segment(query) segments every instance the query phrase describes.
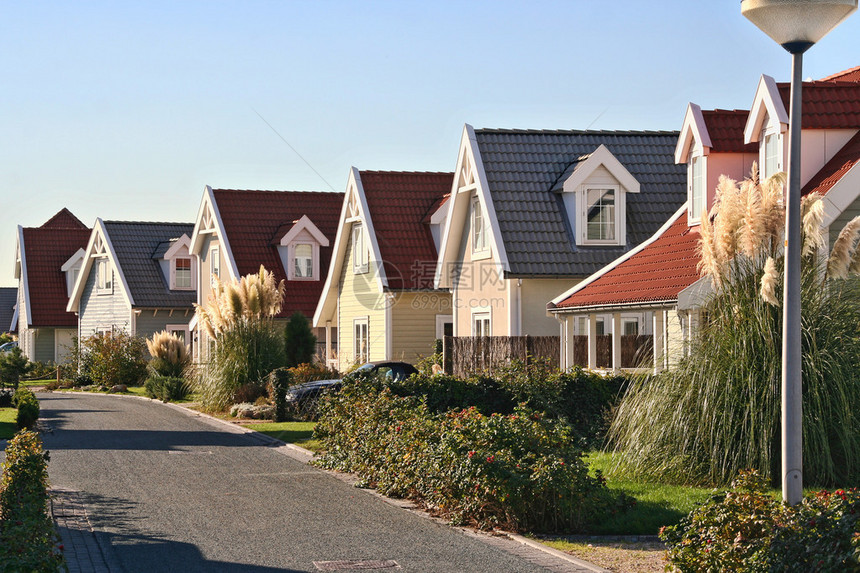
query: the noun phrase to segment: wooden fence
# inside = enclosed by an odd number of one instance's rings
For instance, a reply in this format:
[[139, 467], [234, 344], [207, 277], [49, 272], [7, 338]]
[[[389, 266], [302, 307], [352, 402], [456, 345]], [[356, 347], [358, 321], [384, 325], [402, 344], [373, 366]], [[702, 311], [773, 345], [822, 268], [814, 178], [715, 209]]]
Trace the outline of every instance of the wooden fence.
[[474, 372], [485, 372], [492, 373], [502, 367], [510, 365], [512, 359], [518, 359], [527, 363], [534, 358], [546, 359], [553, 367], [558, 367], [560, 350], [560, 338], [556, 336], [487, 337], [459, 337], [445, 336], [443, 346], [443, 365], [445, 372], [458, 376], [464, 376]]

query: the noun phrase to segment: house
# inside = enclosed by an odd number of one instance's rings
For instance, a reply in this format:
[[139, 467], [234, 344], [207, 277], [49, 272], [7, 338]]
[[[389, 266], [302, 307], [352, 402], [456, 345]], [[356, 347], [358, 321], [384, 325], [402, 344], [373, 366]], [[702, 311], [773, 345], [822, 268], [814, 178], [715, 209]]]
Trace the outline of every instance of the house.
[[[616, 325], [626, 313], [637, 312], [653, 325], [653, 368], [659, 372], [680, 360], [702, 317], [700, 309], [711, 292], [709, 279], [701, 277], [697, 271], [699, 228], [704, 208], [713, 205], [715, 188], [721, 173], [738, 180], [748, 176], [753, 162], [757, 162], [763, 177], [785, 170], [787, 163], [787, 139], [790, 86], [764, 75], [759, 81], [750, 111], [703, 111], [694, 104], [688, 105], [674, 160], [687, 168], [687, 202], [654, 235], [626, 254], [550, 301], [547, 312], [563, 324], [562, 367], [575, 365], [576, 323], [590, 324], [609, 314]], [[821, 193], [825, 207], [824, 225], [830, 245], [846, 223], [860, 213], [860, 79], [860, 67], [818, 81], [804, 82], [803, 91], [801, 193]], [[589, 326], [587, 367], [596, 368], [597, 337]], [[632, 366], [622, 362], [620, 351], [613, 351], [612, 369]], [[613, 348], [621, 347], [619, 336], [613, 336]]]
[[193, 314], [193, 304], [196, 300], [198, 283], [195, 261], [189, 250], [192, 223], [104, 221], [99, 218], [95, 223], [83, 256], [83, 264], [66, 309], [78, 315], [78, 336], [85, 337], [99, 333], [104, 334], [122, 330], [134, 336], [147, 337], [166, 329], [190, 343], [188, 324]]
[[[466, 124], [462, 136], [446, 226], [442, 238], [435, 286], [453, 290], [454, 336], [558, 336], [560, 323], [546, 314], [546, 301], [648, 238], [686, 199], [685, 168], [674, 162], [674, 149], [679, 132], [475, 129]], [[630, 325], [640, 333], [651, 327], [632, 315]]]
[[[331, 255], [331, 245], [337, 231], [339, 211], [344, 197], [344, 193], [322, 192], [239, 190], [216, 189], [206, 186], [191, 237], [191, 252], [197, 259], [196, 271], [201, 280], [196, 302], [205, 306], [210, 293], [213, 277], [217, 276], [223, 281], [236, 280], [248, 274], [257, 273], [261, 266], [274, 273], [276, 281], [285, 280], [285, 294], [281, 312], [274, 318], [278, 321], [285, 321], [296, 312], [312, 317], [327, 277]], [[205, 360], [208, 355], [209, 343], [207, 333], [192, 321], [194, 335], [200, 342], [196, 358]], [[315, 332], [320, 347], [336, 348], [337, 331], [318, 327]]]
[[328, 276], [313, 319], [315, 328], [337, 328], [340, 339], [337, 367], [342, 371], [354, 364], [368, 361], [395, 360], [414, 362], [420, 357], [432, 354], [434, 341], [453, 331], [450, 291], [433, 287], [439, 245], [448, 207], [447, 195], [453, 183], [453, 173], [362, 171], [352, 167], [341, 211]]
[[14, 275], [18, 282], [18, 298], [15, 312], [11, 322], [2, 327], [18, 331], [20, 348], [30, 361], [63, 363], [72, 345], [77, 329], [77, 317], [66, 309], [69, 297], [83, 260], [83, 252], [91, 230], [72, 214], [69, 210], [64, 208], [39, 227], [33, 228], [18, 226]]
[[0, 287], [0, 333], [15, 333], [17, 324], [13, 324], [13, 319], [17, 323], [16, 309], [17, 311], [17, 297], [18, 295], [16, 287]]

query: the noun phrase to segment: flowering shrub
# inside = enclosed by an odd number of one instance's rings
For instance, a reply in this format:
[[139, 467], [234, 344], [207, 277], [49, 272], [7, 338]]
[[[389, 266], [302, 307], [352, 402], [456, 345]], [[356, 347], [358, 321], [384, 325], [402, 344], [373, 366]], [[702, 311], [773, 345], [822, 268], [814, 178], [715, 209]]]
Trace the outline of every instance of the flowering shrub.
[[54, 550], [56, 539], [53, 523], [47, 512], [47, 491], [48, 479], [47, 468], [48, 454], [43, 449], [37, 433], [29, 431], [21, 431], [12, 438], [6, 448], [6, 458], [2, 466], [2, 479], [0, 483], [0, 563], [3, 571], [58, 571], [63, 567], [64, 558]]
[[413, 396], [399, 397], [374, 382], [359, 379], [321, 400], [321, 419], [315, 430], [326, 451], [316, 463], [326, 468], [357, 473], [370, 485], [387, 495], [410, 498], [457, 523], [470, 523], [483, 528], [499, 527], [514, 530], [569, 532], [584, 531], [590, 523], [609, 513], [623, 511], [633, 502], [631, 498], [609, 492], [602, 477], [590, 477], [568, 426], [558, 420], [547, 420], [540, 414], [519, 406], [510, 414], [484, 415], [475, 408], [438, 413], [430, 412], [425, 399]]
[[772, 571], [789, 572], [860, 571], [856, 528], [860, 510], [860, 493], [856, 489], [818, 492], [795, 506], [784, 505], [767, 492], [765, 479], [755, 471], [741, 472], [728, 492], [714, 496], [692, 512], [676, 526], [663, 528], [660, 537], [668, 544], [667, 559], [677, 571]]
[[80, 340], [80, 356], [81, 374], [92, 380], [93, 383], [109, 387], [119, 384], [123, 384], [132, 386], [141, 384], [146, 376], [145, 340], [121, 330], [116, 332], [105, 334], [96, 334]]

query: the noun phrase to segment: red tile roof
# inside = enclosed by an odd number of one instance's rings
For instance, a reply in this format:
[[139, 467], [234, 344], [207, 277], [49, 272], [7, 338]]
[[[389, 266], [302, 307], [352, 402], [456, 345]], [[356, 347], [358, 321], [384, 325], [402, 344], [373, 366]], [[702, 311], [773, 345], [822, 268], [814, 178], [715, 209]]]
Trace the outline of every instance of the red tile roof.
[[389, 289], [432, 289], [437, 257], [436, 247], [428, 224], [424, 222], [433, 209], [442, 205], [445, 194], [450, 192], [453, 182], [454, 173], [360, 171], [361, 180], [388, 281]]
[[858, 132], [837, 152], [831, 160], [826, 163], [822, 169], [807, 182], [802, 191], [803, 195], [815, 192], [824, 195], [853, 167], [860, 161], [860, 132]]
[[23, 249], [26, 265], [29, 300], [31, 315], [28, 320], [33, 328], [48, 327], [66, 327], [73, 328], [77, 326], [77, 318], [74, 313], [65, 311], [68, 300], [67, 285], [65, 275], [61, 270], [62, 265], [80, 249], [86, 248], [91, 231], [70, 212], [64, 208], [39, 228], [23, 228]]
[[688, 228], [686, 211], [651, 244], [557, 305], [558, 308], [567, 308], [670, 301], [675, 301], [681, 291], [694, 283], [700, 277], [697, 267], [699, 260], [697, 252], [699, 236], [698, 227]]
[[285, 299], [280, 317], [287, 317], [298, 311], [312, 318], [326, 278], [344, 194], [331, 192], [264, 191], [244, 190], [225, 190], [217, 189], [213, 191], [230, 247], [240, 275], [258, 272], [261, 265], [274, 272], [277, 280], [286, 279], [286, 274], [273, 239], [278, 232], [290, 227], [305, 214], [330, 241], [329, 247], [320, 247], [320, 281], [285, 281], [286, 287]]
[[744, 144], [744, 130], [749, 114], [749, 110], [717, 110], [703, 110], [702, 115], [712, 143], [711, 150], [715, 152], [736, 153], [758, 153], [758, 143]]
[[860, 66], [859, 66], [825, 77], [820, 81], [841, 81], [860, 82]]
[[[843, 81], [819, 81], [815, 82], [804, 82], [802, 90], [803, 100], [802, 129], [855, 129], [860, 128], [860, 83]], [[778, 83], [778, 89], [786, 110], [790, 110], [790, 83]]]

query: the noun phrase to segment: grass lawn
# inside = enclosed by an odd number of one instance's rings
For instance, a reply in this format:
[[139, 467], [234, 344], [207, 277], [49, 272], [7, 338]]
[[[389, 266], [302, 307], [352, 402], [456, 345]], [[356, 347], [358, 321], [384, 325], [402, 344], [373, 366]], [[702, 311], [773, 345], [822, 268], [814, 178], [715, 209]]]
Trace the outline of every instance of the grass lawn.
[[46, 378], [37, 380], [23, 380], [19, 382], [19, 386], [30, 387], [39, 387], [44, 386], [52, 381], [56, 381], [55, 377]]
[[14, 436], [16, 429], [17, 408], [0, 408], [0, 439], [9, 439]]
[[320, 451], [321, 445], [319, 441], [313, 438], [313, 430], [316, 424], [315, 422], [265, 422], [261, 423], [239, 424], [242, 426], [259, 432], [288, 443], [292, 443], [298, 445], [315, 452]]
[[[623, 492], [635, 498], [637, 503], [633, 509], [621, 515], [613, 517], [597, 525], [591, 533], [597, 534], [616, 535], [656, 535], [661, 526], [677, 524], [680, 519], [687, 514], [697, 505], [703, 502], [716, 491], [711, 488], [704, 488], [612, 479], [607, 478], [607, 486], [612, 490]], [[592, 451], [585, 459], [590, 468], [604, 471], [610, 466], [613, 454]]]

